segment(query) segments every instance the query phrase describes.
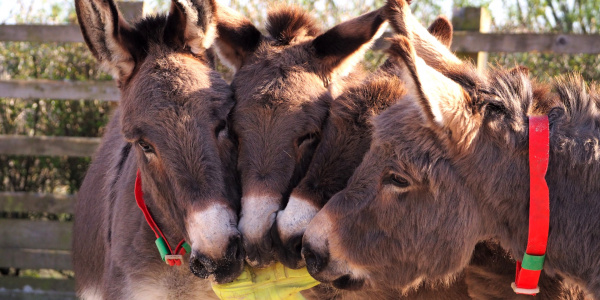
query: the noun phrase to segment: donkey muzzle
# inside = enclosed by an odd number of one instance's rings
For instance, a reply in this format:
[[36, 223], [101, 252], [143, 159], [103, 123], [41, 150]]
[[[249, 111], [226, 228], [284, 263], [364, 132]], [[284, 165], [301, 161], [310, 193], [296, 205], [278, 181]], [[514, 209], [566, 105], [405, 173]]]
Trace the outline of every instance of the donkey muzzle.
[[231, 238], [227, 247], [223, 258], [216, 260], [195, 250], [194, 249], [190, 259], [190, 271], [196, 276], [205, 279], [209, 278], [211, 275], [214, 276], [214, 280], [219, 284], [231, 282], [240, 275], [243, 269], [243, 262], [244, 254], [242, 244], [241, 236], [238, 235]]
[[271, 237], [273, 241], [273, 247], [275, 251], [276, 257], [282, 264], [289, 268], [294, 269], [298, 269], [305, 265], [301, 255], [302, 247], [303, 232], [290, 238], [285, 242], [281, 240], [281, 234], [278, 229], [277, 222], [271, 227]]

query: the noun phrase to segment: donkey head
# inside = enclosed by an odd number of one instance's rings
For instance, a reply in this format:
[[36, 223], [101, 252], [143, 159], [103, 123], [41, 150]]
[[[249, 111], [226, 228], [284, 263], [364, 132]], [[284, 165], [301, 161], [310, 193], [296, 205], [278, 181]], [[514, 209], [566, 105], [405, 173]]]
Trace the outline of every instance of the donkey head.
[[220, 57], [237, 71], [232, 83], [236, 99], [236, 105], [232, 113], [233, 127], [239, 139], [239, 153], [238, 168], [241, 178], [243, 194], [239, 228], [242, 233], [248, 262], [253, 266], [265, 266], [273, 260], [271, 232], [277, 212], [284, 206], [290, 191], [303, 175], [321, 135], [321, 129], [337, 86], [338, 79], [348, 72], [382, 30], [384, 22], [378, 11], [367, 14], [339, 25], [322, 34], [308, 14], [297, 8], [282, 7], [269, 13], [267, 27], [270, 36], [264, 36], [245, 18], [230, 12], [223, 12], [218, 25], [219, 38], [216, 43]]
[[173, 0], [169, 15], [146, 18], [131, 26], [122, 17], [112, 0], [76, 0], [77, 14], [86, 43], [97, 59], [114, 74], [122, 93], [120, 119], [123, 137], [134, 147], [134, 154], [144, 183], [145, 197], [152, 214], [166, 228], [173, 228], [188, 241], [192, 248], [190, 267], [194, 274], [205, 279], [212, 274], [218, 282], [230, 281], [240, 273], [243, 265], [243, 252], [240, 234], [236, 227], [240, 196], [235, 184], [235, 145], [228, 134], [227, 117], [235, 102], [227, 85], [210, 66], [206, 48], [212, 44], [216, 30], [216, 5], [214, 1], [188, 0]]
[[[486, 207], [484, 201], [500, 190], [509, 191], [513, 188], [522, 189], [511, 177], [524, 171], [526, 147], [521, 141], [526, 140], [526, 113], [532, 97], [531, 88], [526, 75], [518, 70], [510, 72], [496, 71], [488, 77], [480, 76], [468, 64], [459, 68], [448, 65], [442, 66], [450, 78], [443, 75], [416, 56], [415, 49], [407, 37], [399, 36], [393, 39], [390, 53], [404, 70], [401, 75], [407, 89], [407, 95], [374, 119], [374, 134], [370, 149], [344, 189], [332, 198], [310, 223], [304, 235], [303, 256], [312, 275], [320, 281], [331, 282], [339, 288], [359, 288], [365, 283], [375, 285], [381, 282], [403, 288], [419, 284], [423, 279], [440, 280], [447, 279], [467, 265], [477, 242], [493, 236], [489, 228], [497, 225], [484, 216], [501, 211], [508, 212], [503, 217], [511, 218], [510, 208]], [[510, 197], [508, 192], [501, 197]]]
[[[357, 85], [349, 88], [333, 102], [330, 111], [330, 115], [323, 128], [321, 141], [316, 150], [306, 175], [292, 192], [286, 208], [277, 214], [277, 244], [283, 245], [276, 248], [278, 259], [287, 266], [293, 268], [301, 266], [303, 261], [301, 257], [302, 237], [307, 226], [314, 216], [327, 202], [336, 193], [341, 191], [369, 148], [371, 140], [372, 129], [371, 118], [378, 115], [388, 107], [393, 104], [405, 94], [404, 82], [398, 75], [396, 57], [390, 57], [387, 62], [382, 65], [379, 70]], [[444, 17], [438, 17], [431, 25], [428, 30], [437, 39], [444, 42], [445, 47], [449, 47], [452, 39], [452, 24]]]

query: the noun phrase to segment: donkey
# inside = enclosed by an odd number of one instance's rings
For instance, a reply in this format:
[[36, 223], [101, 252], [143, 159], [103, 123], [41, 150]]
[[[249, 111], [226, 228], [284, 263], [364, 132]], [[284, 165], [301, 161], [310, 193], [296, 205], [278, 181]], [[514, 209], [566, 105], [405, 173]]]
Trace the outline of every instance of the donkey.
[[[236, 145], [229, 133], [227, 117], [234, 104], [233, 96], [227, 84], [211, 66], [207, 49], [213, 42], [216, 31], [216, 5], [214, 0], [173, 0], [168, 16], [148, 17], [131, 26], [122, 17], [112, 0], [75, 0], [77, 15], [85, 41], [93, 54], [116, 77], [122, 96], [121, 102], [111, 120], [79, 193], [75, 209], [73, 249], [73, 263], [77, 278], [77, 294], [84, 299], [145, 299], [216, 298], [208, 281], [197, 278], [211, 278], [220, 283], [230, 282], [241, 273], [244, 255], [237, 220], [240, 193], [235, 173]], [[151, 216], [166, 239], [165, 247], [178, 254], [185, 252], [171, 249], [183, 238], [190, 246], [190, 254], [176, 261], [187, 264], [190, 268], [166, 265], [155, 245], [155, 236], [136, 203], [134, 188], [139, 188]]]
[[[282, 247], [276, 247], [278, 259], [290, 268], [298, 268], [304, 263], [300, 254], [302, 238], [305, 229], [312, 218], [334, 194], [342, 190], [355, 169], [359, 165], [370, 146], [372, 126], [370, 119], [380, 114], [384, 109], [393, 104], [406, 93], [403, 82], [396, 74], [395, 67], [398, 63], [392, 55], [380, 69], [363, 82], [348, 89], [332, 103], [329, 116], [322, 131], [322, 137], [306, 175], [292, 193], [286, 209], [279, 212], [277, 218], [277, 234], [274, 238]], [[464, 274], [460, 275], [454, 283], [447, 285], [434, 282], [423, 284], [416, 289], [405, 295], [405, 299], [428, 299], [442, 297], [446, 299], [467, 299], [471, 296], [480, 299], [496, 297], [507, 298], [515, 295], [509, 285], [503, 286], [497, 282], [509, 282], [514, 274], [515, 262], [493, 243], [487, 242], [477, 246], [472, 260]], [[346, 298], [378, 295], [376, 298], [398, 298], [402, 292], [387, 287], [375, 290], [344, 292], [334, 289], [317, 289], [317, 295], [322, 298], [329, 293], [340, 295]], [[545, 276], [542, 281], [544, 293], [543, 297], [547, 299], [565, 299], [578, 293], [554, 278]], [[452, 26], [448, 20], [443, 17], [438, 17], [427, 30], [446, 47], [450, 46], [452, 38]], [[489, 266], [493, 261], [497, 266]]]
[[[409, 287], [426, 279], [445, 278], [463, 269], [469, 262], [473, 249], [478, 241], [494, 238], [514, 257], [522, 259], [526, 244], [529, 203], [528, 166], [528, 115], [550, 115], [550, 163], [546, 179], [550, 188], [550, 206], [552, 210], [546, 264], [547, 270], [581, 285], [594, 299], [600, 296], [599, 243], [592, 238], [600, 229], [600, 220], [593, 215], [600, 213], [596, 200], [600, 195], [600, 185], [593, 175], [598, 173], [599, 106], [600, 98], [594, 86], [588, 87], [578, 75], [567, 76], [554, 80], [552, 84], [556, 97], [534, 97], [534, 90], [527, 74], [519, 69], [511, 71], [496, 69], [487, 74], [477, 74], [472, 67], [443, 65], [443, 74], [433, 69], [416, 56], [411, 40], [405, 37], [399, 37], [394, 41], [392, 51], [404, 61], [406, 81], [412, 81], [408, 95], [374, 119], [374, 134], [371, 148], [343, 191], [335, 195], [311, 222], [304, 236], [303, 254], [310, 272], [316, 278], [323, 281], [345, 281], [351, 286], [372, 285], [382, 280], [400, 287]], [[440, 63], [452, 60], [448, 57], [436, 57]]]
[[[277, 213], [275, 239], [277, 259], [290, 268], [298, 268], [303, 266], [301, 251], [302, 236], [309, 222], [334, 194], [341, 191], [369, 148], [371, 140], [372, 125], [369, 120], [380, 113], [406, 94], [403, 81], [396, 73], [395, 58], [391, 56], [379, 69], [364, 80], [350, 86], [331, 105], [329, 116], [323, 127], [321, 141], [317, 147], [305, 176], [293, 190], [286, 207]], [[452, 39], [452, 25], [445, 17], [440, 16], [430, 26], [428, 31], [448, 48]]]
[[247, 263], [254, 267], [263, 267], [274, 261], [273, 246], [271, 232], [277, 212], [284, 207], [291, 190], [304, 175], [321, 135], [321, 128], [327, 116], [332, 99], [343, 89], [345, 78], [353, 79], [360, 75], [345, 77], [374, 41], [383, 31], [385, 23], [379, 11], [371, 12], [338, 25], [321, 34], [316, 22], [303, 10], [292, 7], [279, 7], [269, 13], [266, 29], [270, 35], [262, 35], [246, 18], [231, 11], [220, 10], [218, 29], [219, 38], [214, 45], [220, 58], [237, 72], [231, 85], [236, 99], [236, 104], [232, 113], [232, 126], [239, 140], [238, 168], [242, 187], [241, 209], [239, 229], [242, 234]]

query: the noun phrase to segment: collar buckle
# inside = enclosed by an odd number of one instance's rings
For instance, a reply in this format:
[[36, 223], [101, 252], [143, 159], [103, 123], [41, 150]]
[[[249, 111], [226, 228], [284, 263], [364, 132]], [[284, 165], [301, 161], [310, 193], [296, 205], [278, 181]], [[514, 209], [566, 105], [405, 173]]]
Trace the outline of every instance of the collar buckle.
[[540, 292], [539, 286], [533, 289], [520, 288], [516, 286], [515, 282], [514, 281], [511, 285], [511, 286], [513, 290], [516, 294], [521, 294], [534, 296]]
[[181, 266], [183, 260], [183, 256], [181, 255], [165, 255], [164, 261], [170, 266]]

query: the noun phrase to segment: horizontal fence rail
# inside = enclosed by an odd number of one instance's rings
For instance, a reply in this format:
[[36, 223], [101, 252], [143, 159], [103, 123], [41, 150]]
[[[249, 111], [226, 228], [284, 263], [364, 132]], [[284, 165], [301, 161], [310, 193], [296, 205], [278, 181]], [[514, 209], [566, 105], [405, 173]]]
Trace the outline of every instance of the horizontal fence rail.
[[10, 267], [28, 269], [45, 269], [72, 270], [71, 257], [70, 253], [72, 234], [72, 222], [44, 221], [36, 221], [17, 219], [0, 219], [0, 257], [0, 268]]
[[54, 214], [69, 213], [73, 213], [75, 195], [45, 194], [22, 192], [0, 192], [0, 211], [15, 213], [26, 213], [31, 212], [42, 213], [44, 212]]
[[75, 288], [75, 284], [73, 279], [60, 280], [54, 279], [28, 278], [14, 277], [2, 277], [0, 287], [0, 299], [7, 300], [78, 300], [74, 292]]
[[0, 25], [0, 41], [36, 42], [84, 42], [79, 25]]
[[493, 33], [484, 33], [464, 32], [458, 31], [454, 33], [451, 49], [458, 52], [476, 52], [480, 51], [485, 52], [538, 52], [562, 54], [596, 54], [600, 53], [600, 35], [596, 34], [579, 35], [577, 34], [515, 34]]
[[[451, 48], [453, 51], [468, 52], [549, 52], [560, 54], [595, 54], [600, 53], [600, 34], [563, 34], [541, 33], [484, 33], [461, 31], [455, 31]], [[78, 25], [0, 25], [0, 41], [58, 42], [83, 42]], [[376, 49], [384, 49], [387, 44], [383, 41], [376, 44]], [[386, 38], [394, 34], [387, 32]]]
[[88, 157], [92, 156], [102, 138], [68, 137], [31, 136], [9, 135], [0, 135], [0, 154], [9, 155], [54, 156]]
[[118, 101], [120, 98], [120, 92], [114, 81], [67, 81], [45, 80], [0, 80], [0, 98], [47, 99], [78, 100], [87, 100]]

